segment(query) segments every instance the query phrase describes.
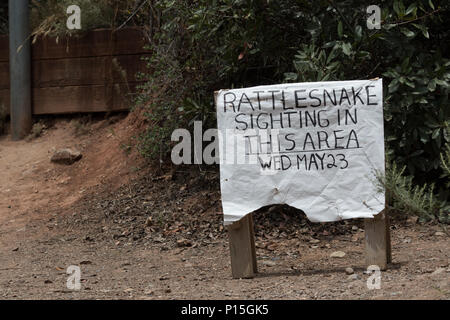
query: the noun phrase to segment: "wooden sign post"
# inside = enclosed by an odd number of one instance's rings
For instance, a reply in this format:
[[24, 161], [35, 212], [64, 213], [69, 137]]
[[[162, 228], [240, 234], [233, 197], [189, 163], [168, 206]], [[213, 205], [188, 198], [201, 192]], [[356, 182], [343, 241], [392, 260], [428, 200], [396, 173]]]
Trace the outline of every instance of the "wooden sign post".
[[257, 272], [257, 267], [254, 232], [252, 214], [250, 213], [238, 221], [232, 224], [228, 227], [232, 274], [233, 278], [252, 278]]
[[[253, 224], [252, 213], [250, 213], [238, 221], [228, 226], [230, 251], [232, 273], [232, 277], [236, 279], [243, 278], [251, 278], [255, 276], [257, 272], [257, 265]], [[391, 263], [391, 246], [390, 237], [389, 218], [384, 210], [371, 219], [365, 219], [365, 244], [366, 266], [374, 265], [378, 266], [381, 270], [386, 270], [389, 263]]]
[[366, 262], [367, 266], [371, 265], [375, 265], [379, 266], [380, 270], [387, 270], [387, 264], [391, 263], [392, 260], [391, 253], [390, 228], [388, 215], [386, 213], [386, 209], [378, 214], [372, 219], [365, 219], [365, 240]]

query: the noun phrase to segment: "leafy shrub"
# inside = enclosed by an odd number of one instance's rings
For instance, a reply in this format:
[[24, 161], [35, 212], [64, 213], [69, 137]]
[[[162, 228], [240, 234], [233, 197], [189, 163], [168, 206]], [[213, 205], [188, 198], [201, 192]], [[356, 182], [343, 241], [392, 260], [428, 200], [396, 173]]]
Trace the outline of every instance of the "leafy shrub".
[[146, 107], [150, 123], [148, 130], [141, 138], [139, 148], [144, 155], [153, 158], [165, 158], [170, 152], [170, 136], [173, 129], [178, 127], [189, 128], [195, 120], [204, 120], [204, 129], [215, 125], [215, 110], [212, 92], [217, 89], [280, 82], [289, 69], [295, 53], [291, 40], [304, 33], [305, 25], [297, 14], [305, 1], [249, 1], [237, 0], [211, 1], [202, 0], [194, 2], [185, 0], [179, 1], [155, 0], [152, 9], [162, 18], [150, 48], [154, 53], [148, 61], [149, 73], [140, 75], [148, 81], [142, 88], [142, 93], [137, 100], [137, 104]]
[[[172, 115], [176, 113], [181, 122], [189, 109], [186, 105], [187, 98], [205, 107], [197, 108], [199, 118], [204, 116], [205, 110], [214, 111], [212, 92], [220, 88], [276, 83], [283, 81], [315, 81], [370, 78], [382, 75], [385, 79], [385, 110], [387, 143], [394, 161], [407, 166], [406, 173], [414, 176], [417, 182], [438, 181], [437, 185], [442, 186], [439, 156], [448, 140], [450, 61], [447, 56], [450, 51], [449, 6], [445, 1], [418, 0], [414, 1], [386, 0], [379, 4], [382, 9], [382, 29], [369, 30], [366, 26], [366, 2], [353, 0], [337, 1], [249, 1], [237, 0], [207, 1], [168, 1], [160, 0], [154, 2], [155, 9], [162, 13], [161, 27], [157, 32], [158, 36], [152, 47], [154, 53], [150, 65], [153, 71], [144, 92], [145, 101], [153, 100], [156, 93], [163, 100], [155, 104]], [[161, 95], [162, 91], [172, 91], [177, 93]], [[158, 112], [164, 120], [168, 113]]]
[[[147, 133], [142, 136], [140, 147], [145, 156], [163, 158], [170, 152], [170, 134], [175, 127], [186, 127], [195, 119], [214, 119], [213, 91], [218, 89], [285, 82], [364, 79], [378, 77], [384, 77], [384, 93], [385, 131], [387, 155], [403, 170], [395, 170], [385, 179], [397, 179], [390, 186], [400, 208], [412, 211], [423, 216], [449, 214], [443, 209], [449, 197], [449, 176], [443, 161], [444, 146], [450, 142], [449, 125], [450, 52], [449, 3], [442, 0], [380, 0], [382, 29], [367, 29], [367, 2], [354, 0], [309, 2], [298, 0], [276, 1], [250, 0], [192, 1], [176, 1], [154, 0], [152, 9], [160, 13], [161, 20], [152, 45], [153, 55], [149, 63], [150, 71], [138, 103], [146, 106], [151, 124]], [[207, 126], [215, 125], [213, 120]]]
[[6, 1], [0, 3], [0, 34], [6, 34], [8, 31], [8, 6]]
[[386, 199], [388, 207], [395, 212], [412, 214], [418, 216], [422, 221], [433, 220], [437, 218], [440, 222], [446, 223], [450, 223], [450, 217], [448, 213], [450, 209], [450, 205], [436, 198], [434, 191], [434, 184], [419, 186], [413, 184], [412, 177], [404, 175], [406, 167], [399, 169], [395, 163], [391, 163], [386, 168], [386, 172], [384, 176], [378, 176], [379, 185], [383, 187], [386, 191]]
[[447, 192], [449, 188], [450, 190], [450, 144], [447, 144], [445, 149], [443, 153], [441, 153], [441, 167], [443, 171], [442, 178], [445, 178], [446, 180], [446, 184]]
[[[30, 16], [33, 40], [40, 36], [56, 36], [54, 37], [68, 36], [98, 28], [109, 28], [120, 27], [129, 23], [134, 23], [140, 25], [145, 24], [147, 17], [147, 12], [141, 3], [145, 2], [133, 0], [68, 0], [32, 0]], [[65, 12], [70, 5], [79, 5], [81, 12], [81, 30], [69, 30], [65, 24], [69, 15]]]

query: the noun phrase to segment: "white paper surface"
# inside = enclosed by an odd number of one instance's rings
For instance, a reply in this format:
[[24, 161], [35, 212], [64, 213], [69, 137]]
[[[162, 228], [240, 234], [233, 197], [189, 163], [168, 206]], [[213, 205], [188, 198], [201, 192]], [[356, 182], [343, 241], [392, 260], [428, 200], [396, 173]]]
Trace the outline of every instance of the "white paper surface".
[[[216, 97], [220, 160], [220, 176], [224, 223], [228, 224], [263, 206], [274, 204], [287, 204], [304, 211], [312, 222], [323, 222], [354, 218], [370, 218], [382, 211], [385, 205], [384, 191], [380, 192], [376, 184], [375, 172], [384, 173], [384, 148], [382, 80], [370, 80], [342, 81], [285, 84], [219, 91]], [[263, 169], [262, 163], [271, 169]]]

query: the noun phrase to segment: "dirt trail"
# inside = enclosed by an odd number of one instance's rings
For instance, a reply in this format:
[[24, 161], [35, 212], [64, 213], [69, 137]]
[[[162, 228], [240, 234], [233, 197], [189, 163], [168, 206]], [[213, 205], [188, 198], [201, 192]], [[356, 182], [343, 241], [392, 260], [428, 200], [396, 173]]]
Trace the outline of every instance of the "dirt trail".
[[[13, 246], [15, 236], [25, 233], [29, 236], [27, 225], [35, 219], [41, 221], [52, 215], [63, 215], [67, 213], [65, 209], [78, 200], [89, 188], [94, 187], [106, 182], [114, 186], [128, 181], [127, 158], [120, 150], [121, 141], [114, 132], [117, 126], [109, 125], [107, 121], [99, 121], [92, 125], [89, 131], [94, 134], [76, 135], [74, 121], [63, 120], [55, 123], [52, 128], [44, 132], [43, 136], [31, 140], [11, 141], [10, 136], [0, 137], [0, 171], [2, 175], [0, 182], [0, 231], [2, 235], [0, 245], [5, 246]], [[84, 158], [71, 166], [60, 165], [49, 162], [51, 156], [58, 148], [74, 148], [82, 152]], [[4, 236], [13, 232], [12, 239]], [[119, 127], [119, 131], [127, 128]]]
[[[138, 241], [119, 234], [119, 238], [109, 236], [107, 230], [118, 225], [119, 216], [110, 218], [104, 216], [102, 204], [113, 202], [109, 195], [136, 178], [139, 166], [135, 157], [125, 155], [124, 147], [132, 133], [132, 124], [128, 118], [113, 124], [106, 120], [98, 121], [90, 125], [88, 134], [76, 136], [71, 121], [60, 120], [42, 136], [31, 141], [11, 142], [9, 136], [0, 138], [0, 259], [0, 298], [11, 299], [93, 299], [97, 298], [130, 299], [343, 299], [450, 299], [450, 239], [439, 225], [419, 225], [412, 222], [394, 223], [392, 233], [394, 263], [382, 274], [380, 290], [369, 290], [365, 284], [369, 276], [364, 273], [363, 233], [356, 222], [352, 231], [335, 236], [306, 233], [298, 237], [282, 237], [278, 233], [262, 236], [257, 227], [257, 253], [260, 274], [253, 280], [232, 280], [229, 268], [229, 257], [226, 232], [216, 232], [206, 243], [185, 247], [169, 246], [149, 229], [145, 230], [146, 236]], [[194, 215], [199, 213], [200, 203], [206, 199], [214, 204], [209, 210], [213, 212], [219, 210], [217, 199], [209, 199], [213, 193], [201, 192], [186, 185], [184, 181], [174, 186], [175, 182], [161, 180], [159, 172], [152, 180], [154, 196], [144, 201], [151, 205], [154, 198], [164, 201], [163, 193], [172, 192], [169, 185], [190, 197], [186, 203], [175, 204], [176, 209]], [[83, 158], [72, 166], [56, 165], [49, 161], [54, 149], [73, 146], [83, 152]], [[69, 290], [66, 286], [68, 265], [79, 265], [82, 272], [80, 292]], [[124, 224], [139, 222], [146, 217], [134, 216], [126, 206], [121, 212], [127, 219]], [[337, 250], [346, 252], [343, 258], [330, 258], [330, 254]], [[344, 270], [351, 266], [357, 276], [349, 277]], [[86, 195], [98, 193], [100, 201]], [[219, 219], [215, 219], [212, 228], [219, 228]], [[173, 201], [159, 206], [174, 207]], [[108, 196], [104, 195], [101, 190], [109, 190]], [[79, 225], [84, 218], [88, 222]], [[161, 208], [153, 206], [150, 211]], [[181, 226], [171, 231], [178, 232]], [[313, 237], [318, 240], [310, 242]]]

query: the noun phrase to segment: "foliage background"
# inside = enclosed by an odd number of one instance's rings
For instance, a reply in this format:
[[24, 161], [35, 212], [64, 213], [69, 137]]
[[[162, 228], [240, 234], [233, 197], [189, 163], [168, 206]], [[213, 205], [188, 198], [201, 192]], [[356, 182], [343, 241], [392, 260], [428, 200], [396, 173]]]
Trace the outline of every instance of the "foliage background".
[[[394, 198], [420, 203], [424, 199], [414, 196], [415, 192], [427, 198], [427, 212], [432, 212], [442, 220], [448, 220], [449, 198], [448, 146], [450, 142], [449, 130], [450, 38], [450, 5], [447, 0], [388, 0], [376, 1], [381, 10], [381, 30], [368, 30], [366, 7], [374, 3], [358, 0], [286, 0], [282, 1], [264, 0], [119, 0], [72, 0], [32, 0], [32, 19], [35, 35], [65, 35], [66, 8], [67, 4], [79, 4], [82, 10], [83, 30], [99, 27], [114, 27], [131, 24], [144, 26], [148, 34], [149, 46], [153, 53], [148, 60], [148, 69], [137, 75], [146, 80], [136, 101], [136, 107], [144, 109], [149, 122], [147, 130], [140, 136], [138, 148], [145, 157], [166, 161], [172, 146], [170, 135], [175, 128], [192, 128], [193, 120], [204, 120], [204, 129], [215, 126], [215, 110], [212, 93], [219, 89], [285, 82], [364, 79], [378, 77], [384, 78], [384, 105], [387, 155], [390, 161], [387, 165], [388, 172], [383, 183]], [[4, 29], [4, 5], [0, 9], [0, 32]]]
[[[161, 27], [151, 47], [154, 53], [149, 62], [152, 72], [147, 75], [147, 83], [143, 88], [143, 94], [138, 103], [146, 107], [152, 124], [142, 137], [140, 147], [145, 156], [162, 159], [170, 150], [170, 134], [174, 128], [191, 126], [194, 119], [203, 119], [208, 126], [215, 126], [214, 116], [213, 91], [218, 89], [296, 81], [348, 80], [384, 77], [385, 122], [387, 155], [397, 168], [406, 167], [386, 176], [398, 181], [385, 181], [385, 185], [391, 187], [393, 196], [401, 196], [393, 186], [410, 188], [402, 200], [414, 202], [418, 193], [426, 198], [428, 203], [427, 211], [436, 213], [442, 221], [448, 219], [448, 178], [442, 165], [441, 156], [449, 141], [449, 100], [450, 62], [448, 55], [450, 51], [449, 6], [447, 1], [427, 0], [412, 1], [390, 0], [380, 1], [382, 25], [381, 30], [369, 30], [366, 25], [368, 1], [347, 0], [343, 1], [322, 0], [313, 2], [297, 0], [277, 1], [247, 0], [197, 1], [173, 1], [162, 0], [151, 3], [162, 15]], [[398, 177], [403, 177], [412, 182], [400, 181]]]

